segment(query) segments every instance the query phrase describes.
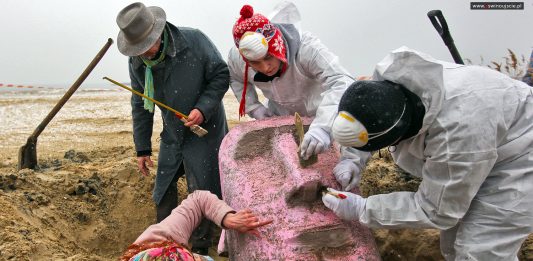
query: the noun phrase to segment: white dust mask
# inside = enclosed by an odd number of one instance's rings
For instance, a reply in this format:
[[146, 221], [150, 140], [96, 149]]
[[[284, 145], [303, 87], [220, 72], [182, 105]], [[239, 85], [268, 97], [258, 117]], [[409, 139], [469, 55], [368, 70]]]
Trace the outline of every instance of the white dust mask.
[[333, 123], [332, 130], [332, 134], [334, 139], [340, 144], [344, 146], [353, 147], [361, 147], [367, 144], [368, 140], [368, 133], [366, 129], [361, 122], [356, 119], [349, 113], [345, 111], [338, 112], [338, 114]]
[[268, 49], [268, 44], [266, 38], [261, 33], [253, 32], [246, 32], [241, 38], [239, 42], [239, 50], [241, 54], [245, 58], [250, 61], [256, 61], [261, 59], [267, 55]]

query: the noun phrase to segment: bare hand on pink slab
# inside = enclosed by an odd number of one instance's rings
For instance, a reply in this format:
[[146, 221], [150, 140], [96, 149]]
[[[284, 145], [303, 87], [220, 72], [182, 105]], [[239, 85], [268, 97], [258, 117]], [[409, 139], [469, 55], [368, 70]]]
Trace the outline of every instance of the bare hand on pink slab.
[[224, 218], [222, 222], [223, 227], [228, 229], [232, 229], [242, 233], [248, 233], [258, 237], [260, 237], [259, 230], [258, 232], [257, 228], [270, 224], [274, 220], [259, 221], [259, 219], [252, 211], [248, 209], [238, 211], [237, 213], [228, 213]]

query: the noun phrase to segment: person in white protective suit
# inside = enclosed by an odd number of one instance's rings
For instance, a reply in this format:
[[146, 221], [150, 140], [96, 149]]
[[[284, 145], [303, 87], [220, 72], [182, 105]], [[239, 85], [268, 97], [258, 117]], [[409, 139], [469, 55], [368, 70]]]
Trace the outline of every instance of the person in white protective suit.
[[354, 147], [362, 151], [374, 151], [391, 145], [393, 158], [397, 165], [409, 173], [422, 178], [421, 184], [416, 192], [396, 192], [363, 198], [356, 194], [345, 193], [349, 198], [339, 199], [326, 194], [321, 200], [341, 218], [348, 220], [356, 220], [372, 228], [436, 228], [441, 230], [441, 252], [446, 260], [518, 260], [517, 255], [521, 245], [533, 229], [533, 89], [525, 84], [493, 70], [477, 66], [468, 66], [438, 61], [422, 53], [403, 47], [394, 51], [377, 65], [371, 81], [358, 81], [348, 88], [340, 101], [338, 114], [332, 126], [332, 137], [342, 145]]
[[[245, 113], [258, 120], [273, 116], [292, 115], [296, 112], [303, 116], [314, 117], [300, 147], [301, 155], [304, 159], [327, 150], [331, 144], [331, 125], [336, 115], [338, 101], [348, 86], [355, 81], [341, 65], [337, 57], [322, 44], [312, 33], [299, 31], [300, 14], [293, 3], [283, 2], [276, 6], [269, 19], [259, 13], [255, 13], [249, 4], [242, 7], [239, 18], [233, 28], [233, 35], [236, 46], [230, 50], [228, 61], [231, 88], [240, 103], [239, 115], [244, 115]], [[351, 177], [358, 171], [356, 163], [362, 160], [355, 153], [356, 157], [348, 159], [343, 157], [334, 170], [336, 176]], [[260, 89], [269, 102], [265, 105], [259, 101], [256, 88]], [[352, 189], [357, 181], [345, 179], [344, 188]], [[345, 156], [346, 148], [341, 148]]]

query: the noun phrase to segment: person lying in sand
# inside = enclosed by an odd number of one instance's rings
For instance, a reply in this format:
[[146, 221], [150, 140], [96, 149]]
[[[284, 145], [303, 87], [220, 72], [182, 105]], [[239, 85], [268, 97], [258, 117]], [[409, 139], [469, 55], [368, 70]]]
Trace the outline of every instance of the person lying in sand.
[[172, 212], [167, 218], [156, 224], [149, 226], [127, 249], [120, 259], [124, 261], [133, 260], [160, 260], [156, 258], [166, 257], [169, 260], [212, 260], [210, 257], [193, 254], [187, 246], [190, 237], [193, 231], [205, 217], [224, 229], [232, 229], [242, 233], [251, 234], [258, 237], [260, 236], [258, 228], [270, 224], [273, 220], [267, 220], [261, 221], [251, 210], [247, 209], [235, 211], [223, 201], [217, 198], [217, 196], [207, 191], [197, 190], [191, 194], [177, 207]]

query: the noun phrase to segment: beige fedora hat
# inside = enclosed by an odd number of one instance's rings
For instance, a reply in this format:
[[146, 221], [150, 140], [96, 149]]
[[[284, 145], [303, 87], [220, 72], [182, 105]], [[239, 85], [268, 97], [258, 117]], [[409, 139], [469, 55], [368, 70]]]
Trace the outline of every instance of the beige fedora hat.
[[117, 16], [116, 21], [120, 29], [117, 39], [117, 45], [120, 52], [127, 56], [138, 56], [149, 50], [151, 46], [155, 43], [162, 33], [166, 23], [166, 14], [162, 8], [154, 6], [147, 7], [142, 3], [136, 2], [122, 9]]

